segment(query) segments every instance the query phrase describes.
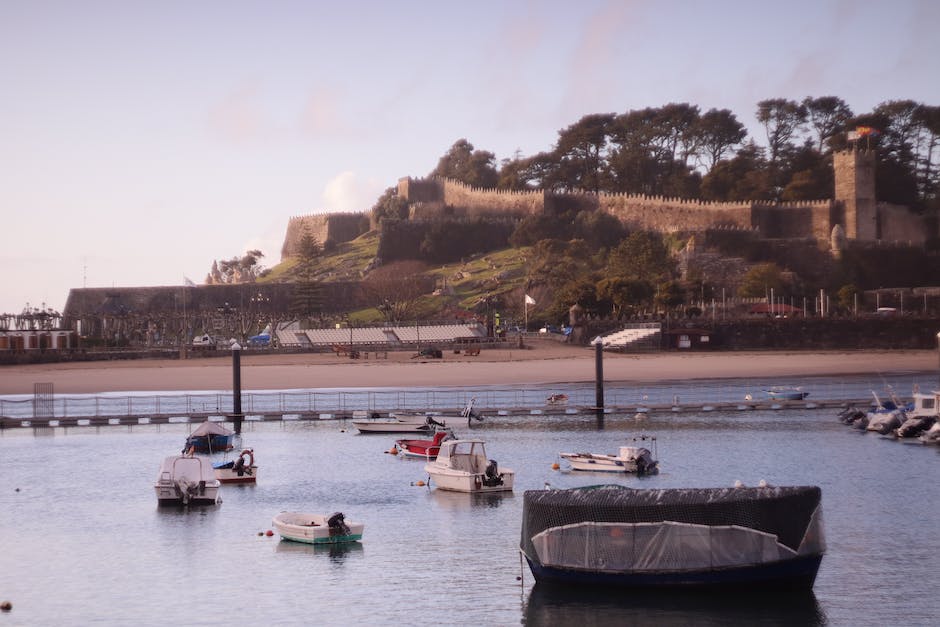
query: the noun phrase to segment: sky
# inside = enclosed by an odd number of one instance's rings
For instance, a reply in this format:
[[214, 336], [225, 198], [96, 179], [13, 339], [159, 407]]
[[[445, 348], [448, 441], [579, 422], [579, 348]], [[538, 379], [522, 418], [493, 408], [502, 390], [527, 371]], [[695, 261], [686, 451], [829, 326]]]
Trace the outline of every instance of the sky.
[[26, 306], [63, 310], [70, 288], [183, 285], [186, 279], [202, 284], [214, 260], [234, 258], [260, 248], [266, 268], [278, 264], [288, 221], [292, 216], [341, 211], [368, 211], [382, 193], [404, 176], [426, 177], [456, 140], [464, 139], [502, 160], [551, 150], [560, 131], [591, 113], [616, 113], [679, 102], [732, 111], [762, 146], [767, 140], [755, 119], [756, 103], [769, 98], [841, 97], [856, 113], [866, 113], [884, 101], [905, 99], [940, 106], [940, 3], [930, 0], [798, 0], [786, 3], [757, 0], [609, 0], [345, 1], [0, 0], [0, 198], [2, 283], [0, 313], [20, 313]]

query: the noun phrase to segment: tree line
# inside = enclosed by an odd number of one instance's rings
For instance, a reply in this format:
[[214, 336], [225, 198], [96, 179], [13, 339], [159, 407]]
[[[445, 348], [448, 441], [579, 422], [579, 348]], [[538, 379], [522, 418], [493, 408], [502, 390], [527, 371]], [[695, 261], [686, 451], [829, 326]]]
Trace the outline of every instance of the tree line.
[[495, 153], [475, 148], [467, 139], [459, 139], [440, 159], [431, 175], [451, 178], [473, 186], [519, 191], [537, 189], [559, 192], [583, 191], [657, 195], [714, 201], [794, 201], [832, 198], [832, 152], [847, 148], [852, 141], [876, 152], [876, 183], [880, 200], [906, 205], [917, 211], [936, 211], [940, 168], [940, 107], [904, 100], [886, 101], [867, 113], [855, 113], [842, 98], [828, 96], [798, 100], [777, 98], [758, 101], [754, 114], [764, 131], [762, 143], [749, 135], [743, 123], [728, 109], [710, 109], [704, 112], [695, 104], [675, 103], [618, 113], [593, 113], [560, 130], [553, 148], [527, 157], [519, 155], [497, 162]]

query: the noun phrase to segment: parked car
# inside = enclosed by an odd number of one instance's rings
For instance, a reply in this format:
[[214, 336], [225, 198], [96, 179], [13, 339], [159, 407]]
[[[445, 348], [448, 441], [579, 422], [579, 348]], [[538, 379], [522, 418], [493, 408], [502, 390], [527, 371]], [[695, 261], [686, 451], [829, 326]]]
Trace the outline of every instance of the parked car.
[[204, 335], [197, 336], [193, 338], [192, 344], [194, 348], [215, 348], [216, 341], [208, 334], [202, 334]]
[[558, 326], [554, 325], [548, 324], [539, 329], [539, 334], [548, 334], [552, 333], [557, 334], [561, 334], [562, 332]]

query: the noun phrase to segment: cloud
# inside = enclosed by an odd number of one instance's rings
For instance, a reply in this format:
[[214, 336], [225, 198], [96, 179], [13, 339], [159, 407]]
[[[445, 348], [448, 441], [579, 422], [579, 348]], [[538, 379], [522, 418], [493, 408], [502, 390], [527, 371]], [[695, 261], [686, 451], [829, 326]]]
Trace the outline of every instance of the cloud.
[[344, 132], [346, 124], [340, 112], [342, 108], [342, 97], [340, 93], [329, 88], [324, 88], [316, 91], [310, 95], [300, 113], [299, 125], [301, 131], [305, 136], [315, 139], [326, 137], [334, 137]]
[[368, 211], [384, 190], [384, 186], [374, 180], [360, 180], [354, 172], [344, 171], [337, 175], [326, 184], [322, 196], [325, 212], [354, 211]]
[[208, 116], [209, 131], [216, 137], [224, 141], [234, 143], [253, 143], [263, 139], [270, 135], [272, 129], [260, 100], [261, 93], [258, 85], [250, 84], [238, 88], [210, 109]]

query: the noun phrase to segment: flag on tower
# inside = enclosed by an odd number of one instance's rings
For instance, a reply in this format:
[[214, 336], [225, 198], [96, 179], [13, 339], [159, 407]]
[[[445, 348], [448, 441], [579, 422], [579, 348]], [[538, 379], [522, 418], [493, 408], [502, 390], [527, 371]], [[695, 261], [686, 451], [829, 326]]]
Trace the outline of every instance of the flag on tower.
[[534, 305], [537, 303], [536, 302], [532, 297], [527, 294], [525, 294], [525, 304], [528, 305]]

